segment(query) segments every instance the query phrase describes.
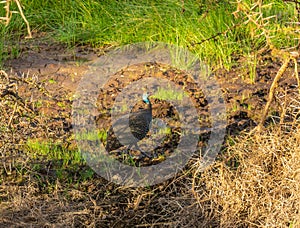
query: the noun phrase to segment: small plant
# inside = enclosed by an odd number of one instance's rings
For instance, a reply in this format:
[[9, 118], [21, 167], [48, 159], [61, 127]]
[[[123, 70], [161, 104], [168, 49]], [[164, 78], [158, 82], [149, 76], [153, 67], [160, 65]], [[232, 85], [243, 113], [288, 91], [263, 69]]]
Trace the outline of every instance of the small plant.
[[235, 112], [239, 110], [239, 106], [236, 101], [235, 103], [234, 101], [234, 104], [232, 104], [232, 111]]
[[184, 97], [187, 97], [187, 93], [186, 95], [185, 93], [180, 91], [180, 92], [175, 91], [170, 87], [166, 89], [164, 88], [158, 88], [157, 92], [151, 97], [156, 98], [163, 100], [183, 100]]
[[95, 132], [93, 132], [79, 133], [76, 134], [76, 140], [87, 140], [94, 141], [99, 140], [103, 141], [106, 140], [107, 136], [107, 132], [104, 130], [99, 130]]
[[248, 104], [247, 110], [249, 111], [253, 110], [253, 106], [250, 104]]
[[257, 56], [256, 54], [252, 54], [247, 56], [247, 64], [249, 71], [249, 78], [251, 83], [254, 84], [256, 79], [256, 74], [257, 60]]
[[56, 80], [51, 78], [52, 79], [50, 79], [47, 81], [51, 84], [54, 84], [58, 82]]

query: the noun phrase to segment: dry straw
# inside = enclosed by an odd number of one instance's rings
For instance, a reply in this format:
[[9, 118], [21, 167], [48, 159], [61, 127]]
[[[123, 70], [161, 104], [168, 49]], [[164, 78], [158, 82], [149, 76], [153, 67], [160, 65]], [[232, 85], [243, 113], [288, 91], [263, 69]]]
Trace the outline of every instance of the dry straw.
[[193, 182], [193, 192], [196, 197], [200, 205], [208, 201], [212, 208], [214, 216], [218, 220], [221, 227], [300, 227], [300, 131], [299, 127], [289, 132], [279, 126], [274, 127], [274, 128], [254, 136], [244, 135], [243, 137], [239, 136], [233, 146], [228, 146], [228, 150], [224, 158], [202, 174], [195, 172]]

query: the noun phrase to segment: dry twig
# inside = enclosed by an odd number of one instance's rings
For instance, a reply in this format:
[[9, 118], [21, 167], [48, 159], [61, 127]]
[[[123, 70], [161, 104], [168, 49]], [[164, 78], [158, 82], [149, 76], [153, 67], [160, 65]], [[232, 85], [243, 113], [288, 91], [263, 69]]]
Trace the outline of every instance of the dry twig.
[[23, 12], [22, 7], [19, 0], [12, 0], [18, 5], [17, 6], [19, 11], [11, 11], [10, 8], [10, 2], [13, 1], [11, 0], [5, 0], [0, 2], [1, 3], [5, 4], [4, 8], [6, 12], [6, 13], [5, 17], [0, 17], [0, 22], [3, 21], [6, 26], [8, 25], [11, 19], [13, 13], [20, 13], [21, 16], [25, 23], [27, 27], [28, 36], [25, 37], [28, 38], [32, 38], [32, 35], [29, 23], [26, 18]]
[[281, 78], [283, 74], [286, 70], [291, 60], [295, 63], [295, 75], [297, 79], [298, 83], [298, 87], [299, 93], [300, 95], [300, 87], [298, 74], [297, 67], [297, 58], [299, 57], [299, 53], [293, 52], [294, 53], [290, 53], [285, 59], [283, 64], [277, 73], [271, 85], [270, 90], [268, 95], [268, 99], [264, 110], [260, 121], [258, 125], [254, 130], [255, 131], [260, 131], [263, 129], [263, 125], [266, 119], [272, 100], [273, 101], [275, 90], [278, 84], [279, 79]]

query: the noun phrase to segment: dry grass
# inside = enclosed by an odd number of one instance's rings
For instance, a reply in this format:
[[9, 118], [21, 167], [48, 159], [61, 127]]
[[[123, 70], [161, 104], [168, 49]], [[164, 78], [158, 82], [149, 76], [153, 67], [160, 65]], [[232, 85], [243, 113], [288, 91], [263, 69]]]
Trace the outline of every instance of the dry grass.
[[199, 173], [194, 169], [190, 169], [173, 180], [148, 189], [136, 189], [126, 188], [107, 183], [99, 177], [95, 176], [92, 180], [83, 182], [78, 185], [68, 185], [57, 180], [55, 184], [47, 184], [47, 188], [43, 189], [33, 175], [27, 177], [25, 182], [1, 187], [6, 196], [1, 205], [2, 223], [16, 226], [24, 226], [28, 225], [43, 226], [108, 227], [127, 227], [135, 225], [139, 227], [260, 227], [300, 227], [300, 130], [298, 129], [288, 134], [277, 126], [268, 131], [254, 137], [242, 136], [235, 138], [236, 142], [233, 146], [229, 146], [223, 160], [219, 161], [203, 173]]
[[234, 146], [229, 146], [223, 160], [218, 162], [212, 167], [201, 174], [194, 173], [194, 192], [198, 202], [201, 205], [203, 201], [209, 201], [217, 218], [219, 219], [221, 227], [300, 227], [300, 129], [294, 129], [294, 131], [288, 133], [280, 127], [276, 126], [268, 131], [251, 137], [247, 135], [236, 137]]

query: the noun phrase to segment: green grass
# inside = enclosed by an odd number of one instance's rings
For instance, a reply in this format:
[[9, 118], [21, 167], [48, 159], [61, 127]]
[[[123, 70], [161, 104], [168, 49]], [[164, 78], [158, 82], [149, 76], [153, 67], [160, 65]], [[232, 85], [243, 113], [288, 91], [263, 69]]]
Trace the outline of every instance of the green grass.
[[150, 97], [164, 100], [170, 100], [168, 99], [175, 100], [179, 100], [179, 101], [183, 100], [184, 97], [189, 97], [183, 92], [179, 92], [174, 90], [174, 88], [170, 87], [166, 89], [164, 88], [158, 88], [158, 90]]
[[[161, 41], [187, 47], [212, 66], [229, 68], [235, 64], [233, 57], [247, 54], [254, 50], [258, 50], [266, 44], [263, 36], [258, 36], [262, 31], [256, 31], [253, 24], [243, 24], [245, 17], [235, 18], [232, 14], [236, 9], [236, 5], [228, 1], [221, 2], [196, 0], [185, 0], [184, 7], [186, 11], [182, 12], [182, 2], [173, 0], [162, 1], [154, 0], [111, 1], [105, 0], [100, 2], [95, 0], [82, 1], [78, 0], [52, 1], [52, 0], [43, 2], [35, 0], [23, 0], [24, 11], [33, 30], [41, 32], [47, 32], [48, 37], [53, 37], [58, 41], [72, 46], [80, 44], [87, 44], [98, 47], [113, 46], [148, 41]], [[278, 1], [265, 1], [263, 3], [273, 2], [272, 7], [264, 8], [264, 17], [274, 15], [278, 16], [271, 20], [268, 28], [274, 36], [272, 40], [279, 48], [296, 45], [295, 35], [289, 33], [290, 26], [287, 22], [295, 21], [294, 5]], [[18, 39], [27, 32], [25, 24], [19, 15], [14, 14], [10, 25], [4, 29], [5, 40]], [[220, 33], [215, 39], [208, 39]], [[5, 15], [2, 8], [0, 14]], [[17, 8], [13, 6], [13, 11]]]
[[56, 179], [69, 183], [77, 183], [93, 178], [94, 172], [91, 168], [87, 167], [84, 159], [80, 152], [76, 149], [68, 149], [62, 144], [43, 141], [39, 141], [32, 139], [27, 141], [27, 154], [29, 158], [34, 159], [35, 162], [31, 165], [31, 170], [33, 171], [34, 175], [41, 185], [46, 185], [43, 187], [48, 188], [52, 186], [52, 184], [45, 184], [43, 180], [38, 180], [41, 178], [39, 173], [44, 170], [47, 162], [50, 162], [51, 168], [54, 172], [49, 174], [49, 181], [55, 183]]
[[81, 133], [77, 133], [75, 137], [76, 137], [76, 140], [84, 140], [95, 141], [100, 140], [102, 141], [106, 140], [107, 136], [107, 132], [103, 130], [99, 130], [96, 132], [91, 132]]
[[64, 147], [66, 146], [57, 143], [47, 142], [42, 142], [35, 140], [29, 140], [28, 139], [27, 144], [28, 153], [31, 158], [36, 158], [40, 156], [44, 157], [48, 160], [57, 160], [62, 161], [62, 166], [66, 166], [69, 164], [83, 164], [84, 162], [82, 157], [79, 151], [75, 149], [73, 150], [69, 150]]
[[167, 127], [160, 129], [158, 133], [160, 135], [162, 135], [167, 136], [167, 135], [171, 136], [172, 132], [170, 127]]

